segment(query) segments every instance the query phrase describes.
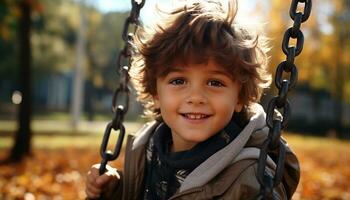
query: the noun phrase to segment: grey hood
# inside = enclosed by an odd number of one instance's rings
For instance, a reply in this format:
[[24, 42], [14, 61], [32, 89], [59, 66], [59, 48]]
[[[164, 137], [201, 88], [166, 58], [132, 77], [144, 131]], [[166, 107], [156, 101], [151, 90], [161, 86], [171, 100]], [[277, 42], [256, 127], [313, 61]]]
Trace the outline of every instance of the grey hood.
[[[202, 186], [206, 184], [228, 166], [232, 164], [241, 160], [248, 159], [258, 159], [260, 151], [257, 147], [250, 147], [244, 148], [249, 140], [253, 135], [266, 138], [269, 130], [265, 123], [266, 115], [261, 105], [257, 104], [253, 104], [250, 108], [254, 115], [251, 117], [249, 122], [241, 132], [232, 142], [216, 153], [214, 154], [201, 164], [186, 177], [180, 188], [180, 192], [193, 188]], [[269, 156], [267, 164], [273, 169], [275, 168], [275, 164]]]

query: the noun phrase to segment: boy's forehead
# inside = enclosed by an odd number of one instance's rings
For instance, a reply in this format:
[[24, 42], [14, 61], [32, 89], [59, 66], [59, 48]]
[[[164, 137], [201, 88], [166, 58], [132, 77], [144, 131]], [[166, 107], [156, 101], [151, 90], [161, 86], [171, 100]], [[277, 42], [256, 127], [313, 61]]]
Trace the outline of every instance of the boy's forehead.
[[170, 73], [171, 72], [181, 72], [185, 71], [190, 68], [197, 68], [210, 71], [213, 73], [229, 75], [230, 76], [232, 76], [232, 71], [228, 68], [230, 67], [225, 67], [219, 64], [212, 59], [209, 59], [204, 62], [173, 62], [173, 63], [166, 66], [164, 66], [163, 71], [162, 69], [161, 75], [166, 75]]
[[196, 55], [198, 56], [190, 56], [186, 58], [178, 59], [173, 60], [169, 65], [169, 68], [172, 69], [176, 70], [177, 69], [182, 70], [187, 68], [196, 66], [201, 65], [208, 65], [209, 63], [217, 65], [215, 61], [211, 58], [209, 58], [205, 56], [200, 56]]
[[184, 60], [177, 60], [173, 61], [165, 67], [165, 72], [183, 71], [191, 67], [199, 66], [200, 65], [204, 65], [208, 64], [208, 60], [207, 59], [199, 61], [197, 60], [193, 60], [188, 59]]

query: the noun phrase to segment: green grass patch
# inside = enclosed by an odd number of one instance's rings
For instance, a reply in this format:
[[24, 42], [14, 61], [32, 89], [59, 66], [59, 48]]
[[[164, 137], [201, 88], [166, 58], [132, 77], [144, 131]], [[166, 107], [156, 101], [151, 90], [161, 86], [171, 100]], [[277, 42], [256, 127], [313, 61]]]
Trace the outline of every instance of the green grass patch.
[[[39, 135], [42, 134], [55, 134], [72, 135], [77, 134], [75, 135], [86, 134], [103, 134], [106, 127], [109, 121], [81, 121], [77, 127], [73, 127], [70, 121], [64, 120], [33, 120], [31, 124], [32, 129], [34, 133]], [[17, 128], [17, 122], [13, 121], [0, 121], [0, 136], [3, 136], [6, 132], [6, 134], [15, 132]], [[125, 122], [124, 124], [126, 129], [128, 133], [136, 132], [143, 124], [136, 122]]]
[[346, 150], [348, 151], [350, 144], [350, 140], [343, 140], [335, 138], [325, 137], [317, 137], [313, 136], [296, 134], [291, 133], [287, 133], [282, 136], [286, 138], [286, 139], [290, 146], [297, 149], [311, 150], [324, 149], [331, 147], [333, 149], [328, 149], [331, 150]]
[[[58, 121], [34, 121], [32, 125], [33, 129], [33, 135], [32, 142], [33, 148], [48, 148], [53, 149], [69, 147], [75, 147], [79, 148], [88, 147], [99, 147], [101, 143], [107, 122], [83, 122], [79, 124], [78, 130], [73, 130], [69, 123], [70, 122]], [[13, 138], [16, 128], [15, 123], [10, 121], [0, 121], [0, 149], [7, 149], [11, 147], [13, 143]], [[126, 134], [131, 133], [135, 133], [143, 124], [132, 122], [125, 122]], [[109, 147], [113, 149], [119, 135], [119, 132], [112, 130], [110, 137]], [[124, 143], [127, 136], [125, 134]]]
[[[77, 147], [98, 147], [101, 143], [105, 128], [108, 122], [109, 121], [97, 121], [91, 122], [85, 121], [81, 122], [76, 130], [73, 129], [69, 121], [59, 120], [54, 121], [46, 120], [35, 120], [32, 122], [33, 136], [33, 148], [54, 148]], [[283, 137], [285, 137], [290, 146], [294, 149], [314, 150], [327, 148], [331, 147], [335, 150], [346, 150], [350, 145], [350, 140], [342, 140], [334, 138], [330, 138], [310, 136], [290, 133], [283, 133]], [[13, 135], [16, 130], [16, 122], [12, 121], [0, 121], [0, 149], [9, 148], [12, 146], [13, 140]], [[125, 125], [127, 133], [135, 133], [142, 125], [142, 123], [134, 122], [125, 122]], [[112, 130], [110, 141], [110, 145], [114, 145], [117, 139], [118, 133]]]
[[4, 149], [9, 148], [13, 145], [13, 138], [8, 136], [4, 137], [0, 137], [0, 149]]

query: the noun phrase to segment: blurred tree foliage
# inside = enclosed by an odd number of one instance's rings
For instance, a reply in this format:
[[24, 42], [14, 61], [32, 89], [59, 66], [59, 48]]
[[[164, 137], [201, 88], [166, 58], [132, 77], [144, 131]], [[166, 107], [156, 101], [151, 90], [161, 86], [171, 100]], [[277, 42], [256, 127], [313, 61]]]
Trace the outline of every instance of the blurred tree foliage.
[[[296, 59], [296, 64], [299, 71], [299, 83], [308, 83], [311, 87], [319, 89], [324, 89], [330, 92], [335, 97], [341, 94], [344, 95], [340, 100], [350, 99], [350, 79], [345, 78], [350, 76], [349, 72], [350, 68], [350, 59], [349, 55], [350, 39], [348, 36], [350, 33], [350, 0], [327, 0], [321, 2], [313, 1], [313, 7], [311, 15], [307, 23], [303, 23], [301, 28], [304, 34], [305, 40], [303, 51]], [[269, 36], [272, 36], [272, 49], [270, 53], [271, 57], [271, 70], [273, 73], [276, 67], [285, 57], [281, 49], [282, 38], [286, 29], [292, 26], [292, 21], [289, 16], [290, 1], [270, 0], [268, 16], [269, 23], [267, 27]], [[303, 5], [298, 10], [303, 11]], [[291, 45], [296, 41], [290, 40]]]
[[96, 88], [100, 88], [102, 87], [110, 90], [114, 90], [115, 88], [116, 79], [118, 78], [117, 63], [117, 57], [120, 50], [123, 46], [123, 40], [122, 42], [121, 32], [123, 28], [124, 23], [124, 19], [127, 17], [127, 13], [109, 13], [102, 15], [95, 10], [91, 9], [89, 12], [88, 17], [89, 25], [88, 23], [87, 46], [87, 60], [88, 62], [87, 79], [91, 81]]
[[75, 49], [76, 31], [79, 24], [79, 7], [71, 0], [58, 0], [54, 1], [46, 0], [41, 0], [44, 10], [41, 15], [34, 15], [32, 18], [34, 24], [32, 37], [33, 59], [34, 73], [37, 77], [46, 76], [51, 73], [64, 72], [69, 71], [76, 61], [74, 55]]
[[[306, 84], [315, 89], [321, 89], [329, 92], [334, 100], [334, 109], [330, 111], [336, 116], [334, 128], [341, 134], [344, 123], [344, 106], [343, 102], [350, 102], [350, 65], [350, 40], [349, 36], [350, 32], [350, 0], [326, 0], [324, 1], [313, 1], [313, 7], [311, 15], [307, 23], [303, 23], [301, 28], [305, 38], [304, 47], [302, 52], [295, 60], [299, 73], [299, 84]], [[285, 57], [281, 49], [282, 40], [285, 30], [293, 25], [293, 22], [289, 16], [290, 1], [270, 0], [268, 16], [269, 22], [268, 31], [268, 35], [272, 37], [271, 64], [271, 72], [273, 72], [277, 66]], [[317, 94], [311, 94], [315, 106], [318, 99]], [[300, 2], [298, 9], [301, 13], [305, 7]], [[296, 41], [291, 40], [290, 45], [294, 45]]]
[[[348, 36], [350, 31], [350, 0], [325, 0], [321, 1], [313, 1], [313, 9], [308, 22], [301, 25], [305, 38], [305, 43], [303, 51], [295, 60], [299, 70], [299, 84], [303, 82], [314, 88], [326, 90], [339, 100], [350, 101], [350, 80], [346, 77], [350, 77], [350, 61], [349, 52], [350, 40]], [[79, 23], [79, 1], [73, 0], [37, 0], [41, 4], [33, 4], [34, 10], [32, 17], [33, 29], [32, 33], [33, 67], [34, 80], [39, 80], [41, 77], [56, 73], [71, 73], [76, 61], [75, 48]], [[86, 70], [86, 78], [94, 88], [114, 90], [117, 77], [116, 63], [118, 52], [123, 45], [121, 34], [126, 13], [103, 13], [90, 6], [86, 6], [88, 20]], [[16, 80], [19, 72], [18, 65], [17, 20], [20, 12], [16, 4], [17, 0], [1, 0], [0, 5], [0, 79]], [[267, 28], [267, 35], [272, 38], [270, 55], [271, 59], [270, 69], [273, 75], [276, 67], [285, 57], [281, 49], [281, 43], [285, 30], [293, 24], [289, 16], [290, 1], [271, 0], [269, 1], [257, 1], [262, 14], [266, 15], [268, 23]]]
[[17, 35], [16, 34], [17, 24], [17, 20], [20, 14], [20, 12], [15, 1], [5, 0], [0, 2], [0, 67], [0, 78], [2, 79], [6, 77], [9, 78], [14, 78], [16, 74], [15, 72], [16, 60], [16, 55], [18, 50], [16, 44]]
[[[20, 105], [19, 120], [19, 129], [15, 137], [15, 142], [10, 159], [14, 161], [18, 161], [26, 155], [30, 154], [31, 150], [31, 132], [30, 128], [32, 101], [31, 90], [32, 80], [37, 81], [52, 74], [63, 73], [71, 73], [74, 65], [76, 64], [75, 57], [77, 35], [80, 19], [78, 2], [71, 0], [58, 0], [54, 1], [48, 0], [30, 0], [13, 1], [7, 0], [0, 3], [0, 67], [0, 76], [1, 80], [17, 82], [23, 95], [23, 100]], [[112, 73], [117, 53], [121, 44], [121, 39], [117, 39], [121, 29], [121, 25], [124, 20], [123, 14], [109, 14], [104, 16], [94, 8], [86, 6], [85, 11], [88, 17], [88, 36], [87, 40], [88, 46], [86, 59], [86, 63], [88, 63], [87, 80], [91, 82], [96, 86], [102, 87], [115, 82], [116, 73]], [[33, 79], [30, 77], [33, 73]], [[109, 78], [113, 78], [112, 82]]]
[[[342, 127], [344, 123], [344, 119], [343, 115], [344, 111], [344, 106], [341, 102], [345, 101], [349, 102], [350, 92], [350, 59], [349, 55], [350, 49], [350, 40], [349, 36], [350, 30], [350, 0], [338, 0], [333, 2], [333, 12], [330, 18], [330, 21], [333, 27], [333, 34], [328, 38], [326, 47], [330, 52], [333, 62], [330, 62], [329, 65], [331, 73], [330, 74], [332, 78], [333, 96], [334, 94], [336, 101], [334, 113], [335, 111], [337, 118], [336, 122], [338, 127]], [[343, 134], [344, 131], [340, 131], [342, 136]]]
[[[36, 9], [41, 12], [33, 12], [32, 17], [32, 35], [31, 39], [33, 54], [33, 69], [34, 81], [51, 74], [60, 73], [70, 73], [76, 61], [75, 54], [75, 48], [79, 23], [79, 6], [75, 0], [39, 0], [40, 4]], [[86, 10], [88, 18], [87, 48], [87, 56], [86, 58], [87, 70], [86, 78], [92, 82], [95, 87], [105, 87], [108, 89], [113, 89], [117, 74], [112, 72], [116, 71], [116, 60], [119, 50], [122, 46], [121, 32], [126, 13], [111, 13], [103, 14], [92, 7], [86, 5]], [[0, 79], [16, 80], [19, 72], [17, 59], [18, 51], [17, 33], [18, 27], [18, 18], [20, 14], [16, 1], [6, 0], [0, 2]]]

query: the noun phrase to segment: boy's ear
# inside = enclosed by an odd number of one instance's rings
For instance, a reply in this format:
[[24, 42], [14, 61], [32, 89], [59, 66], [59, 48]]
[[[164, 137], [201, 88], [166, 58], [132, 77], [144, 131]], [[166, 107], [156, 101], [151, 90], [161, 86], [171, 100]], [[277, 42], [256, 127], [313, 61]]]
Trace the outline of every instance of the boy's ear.
[[[241, 112], [243, 108], [244, 104], [243, 104], [241, 99], [240, 96], [241, 95], [238, 95], [237, 100], [238, 100], [237, 102], [234, 110], [236, 111], [234, 112]], [[239, 92], [241, 92], [242, 88], [242, 83], [239, 83]]]
[[154, 106], [157, 110], [158, 109], [160, 108], [160, 104], [158, 95], [153, 95], [153, 98]]
[[235, 107], [235, 112], [241, 112], [243, 108], [243, 104], [239, 102], [238, 101]]

